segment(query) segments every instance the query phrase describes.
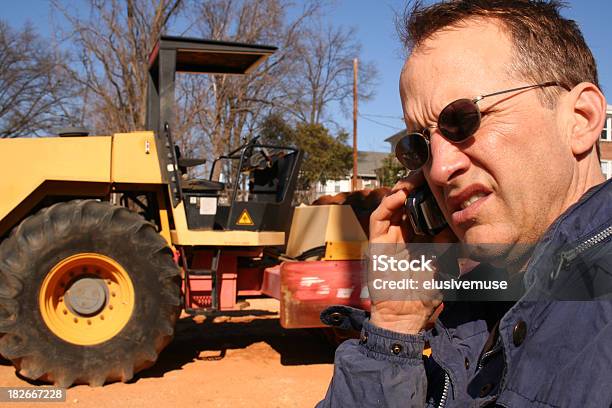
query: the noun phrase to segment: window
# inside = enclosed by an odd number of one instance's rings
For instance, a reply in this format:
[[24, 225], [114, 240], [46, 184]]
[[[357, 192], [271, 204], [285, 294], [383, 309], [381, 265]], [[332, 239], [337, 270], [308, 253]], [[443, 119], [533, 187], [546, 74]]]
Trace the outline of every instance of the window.
[[604, 175], [605, 175], [606, 179], [608, 179], [612, 178], [612, 160], [601, 160], [601, 168]]
[[336, 184], [334, 190], [334, 192], [339, 193], [341, 189], [341, 186], [338, 184]]
[[612, 142], [612, 116], [607, 116], [604, 128], [602, 131], [601, 138], [602, 141], [607, 141]]

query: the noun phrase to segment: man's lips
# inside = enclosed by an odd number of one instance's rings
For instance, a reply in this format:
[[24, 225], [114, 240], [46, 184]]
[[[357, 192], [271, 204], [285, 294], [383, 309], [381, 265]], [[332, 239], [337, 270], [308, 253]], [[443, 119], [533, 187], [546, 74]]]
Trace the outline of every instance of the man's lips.
[[480, 184], [472, 184], [458, 193], [450, 195], [447, 200], [447, 205], [450, 212], [453, 224], [458, 225], [464, 224], [473, 221], [479, 209], [487, 200], [490, 196], [491, 190]]

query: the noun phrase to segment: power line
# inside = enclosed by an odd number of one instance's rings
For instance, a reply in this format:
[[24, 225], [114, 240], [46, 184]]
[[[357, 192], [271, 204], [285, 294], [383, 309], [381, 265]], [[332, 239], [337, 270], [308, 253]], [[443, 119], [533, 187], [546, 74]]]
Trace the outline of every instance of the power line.
[[405, 119], [402, 117], [390, 115], [369, 114], [364, 113], [361, 115], [365, 116], [374, 117], [385, 118], [401, 120], [403, 121]]
[[382, 126], [392, 129], [397, 130], [401, 130], [402, 128], [397, 127], [386, 124], [369, 118], [359, 114], [358, 116], [362, 117], [361, 118], [379, 125]]

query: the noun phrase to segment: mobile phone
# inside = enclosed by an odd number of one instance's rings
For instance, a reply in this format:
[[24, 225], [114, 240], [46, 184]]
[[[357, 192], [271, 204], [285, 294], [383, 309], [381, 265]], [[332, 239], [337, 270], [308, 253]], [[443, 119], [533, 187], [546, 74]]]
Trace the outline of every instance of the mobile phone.
[[416, 189], [411, 192], [406, 200], [405, 205], [408, 217], [415, 233], [419, 235], [427, 235], [434, 236], [443, 230], [448, 224], [436, 202], [434, 196], [426, 183], [425, 185]]

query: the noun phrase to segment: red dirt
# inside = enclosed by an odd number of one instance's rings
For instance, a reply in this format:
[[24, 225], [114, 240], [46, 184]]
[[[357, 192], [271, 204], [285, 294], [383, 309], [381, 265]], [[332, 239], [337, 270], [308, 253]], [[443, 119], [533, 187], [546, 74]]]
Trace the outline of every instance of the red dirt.
[[[301, 407], [312, 407], [323, 398], [333, 371], [333, 349], [316, 330], [283, 330], [278, 323], [278, 301], [271, 299], [248, 300], [251, 305], [248, 309], [215, 318], [214, 322], [209, 319], [184, 317], [178, 322], [176, 338], [161, 354], [155, 366], [136, 375], [129, 384], [116, 383], [97, 388], [86, 386], [75, 386], [67, 389], [67, 403], [31, 404], [20, 403], [14, 406], [24, 407], [63, 406], [107, 408], [152, 407]], [[8, 361], [0, 360], [0, 386], [26, 386], [37, 385], [19, 378]]]

